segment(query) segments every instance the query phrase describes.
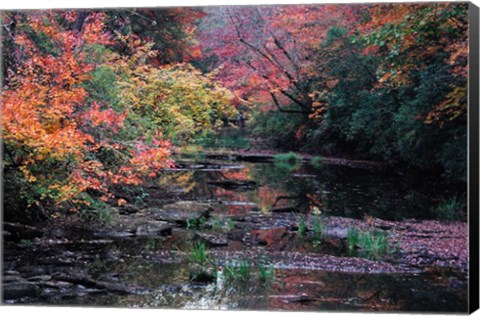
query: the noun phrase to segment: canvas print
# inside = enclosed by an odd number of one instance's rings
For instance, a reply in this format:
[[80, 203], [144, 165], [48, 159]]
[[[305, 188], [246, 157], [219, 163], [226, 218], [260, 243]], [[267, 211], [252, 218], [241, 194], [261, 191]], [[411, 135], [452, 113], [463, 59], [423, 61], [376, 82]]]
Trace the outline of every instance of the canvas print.
[[466, 2], [376, 3], [35, 10], [13, 10], [1, 12], [2, 74], [1, 106], [3, 179], [2, 305], [134, 307], [142, 308], [312, 311], [467, 312], [469, 304], [468, 169], [468, 135], [469, 11], [477, 8]]

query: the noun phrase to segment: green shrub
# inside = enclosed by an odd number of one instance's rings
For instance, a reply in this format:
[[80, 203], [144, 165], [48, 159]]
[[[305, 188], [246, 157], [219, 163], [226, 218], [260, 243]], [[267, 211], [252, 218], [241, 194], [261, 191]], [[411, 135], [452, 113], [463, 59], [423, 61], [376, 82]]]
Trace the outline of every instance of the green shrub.
[[241, 289], [251, 289], [251, 285], [257, 284], [263, 287], [269, 287], [276, 278], [276, 273], [273, 264], [270, 264], [268, 259], [264, 258], [260, 258], [253, 264], [248, 260], [245, 259], [233, 262], [227, 262], [224, 267], [223, 271], [225, 279], [230, 285], [235, 286], [239, 285]]
[[286, 149], [298, 148], [298, 140], [296, 137], [296, 132], [301, 125], [304, 124], [306, 119], [304, 115], [300, 114], [287, 114], [276, 111], [272, 111], [264, 112], [258, 109], [255, 109], [251, 114], [252, 119], [249, 122], [248, 126], [251, 128], [253, 136], [260, 137], [268, 141], [271, 146]]
[[207, 221], [208, 220], [204, 217], [202, 216], [198, 218], [190, 218], [186, 220], [186, 225], [188, 229], [197, 229], [202, 227]]
[[438, 218], [445, 221], [451, 221], [458, 220], [462, 217], [461, 214], [465, 207], [465, 202], [455, 197], [446, 199], [440, 202], [436, 209]]
[[204, 151], [202, 147], [197, 145], [185, 145], [181, 147], [180, 146], [179, 152], [180, 156], [187, 158], [190, 158], [196, 160], [204, 160], [206, 156]]
[[297, 154], [293, 152], [287, 152], [289, 153], [279, 154], [275, 155], [274, 159], [275, 161], [275, 163], [284, 163], [297, 164], [302, 162], [302, 157]]
[[98, 223], [106, 226], [114, 224], [118, 218], [119, 215], [116, 209], [103, 202], [101, 202], [91, 199], [91, 203], [88, 208], [83, 209], [79, 211], [79, 213], [81, 220], [88, 222]]
[[222, 219], [216, 216], [212, 217], [210, 222], [211, 224], [212, 230], [218, 232], [232, 231], [235, 227], [235, 222], [233, 219], [229, 218], [228, 220]]
[[212, 148], [239, 149], [243, 149], [250, 148], [250, 140], [246, 135], [243, 130], [230, 128], [222, 130], [222, 133], [211, 132], [199, 137], [195, 140], [195, 144], [199, 145], [205, 148]]

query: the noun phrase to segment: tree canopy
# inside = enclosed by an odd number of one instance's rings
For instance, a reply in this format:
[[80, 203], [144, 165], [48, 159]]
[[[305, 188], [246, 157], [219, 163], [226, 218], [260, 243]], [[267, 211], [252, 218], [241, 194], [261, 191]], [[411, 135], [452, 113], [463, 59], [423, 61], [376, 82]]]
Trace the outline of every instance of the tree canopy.
[[113, 204], [122, 202], [115, 194], [114, 187], [136, 185], [173, 165], [171, 147], [190, 144], [241, 117], [247, 117], [249, 133], [270, 140], [272, 145], [313, 153], [386, 161], [395, 166], [431, 173], [458, 180], [466, 180], [467, 119], [468, 23], [466, 3], [409, 3], [405, 4], [314, 5], [104, 10], [81, 10], [8, 12], [3, 15], [3, 56], [2, 115], [6, 201], [10, 209], [33, 209], [44, 217], [46, 209], [74, 211], [97, 200]]

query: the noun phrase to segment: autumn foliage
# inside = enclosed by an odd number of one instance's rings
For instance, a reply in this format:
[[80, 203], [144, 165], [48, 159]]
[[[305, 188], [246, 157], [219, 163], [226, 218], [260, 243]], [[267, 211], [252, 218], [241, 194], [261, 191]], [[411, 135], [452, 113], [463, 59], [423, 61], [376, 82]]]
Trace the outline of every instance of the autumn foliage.
[[[185, 65], [157, 68], [148, 63], [158, 54], [149, 43], [133, 35], [108, 30], [105, 23], [106, 13], [93, 12], [82, 16], [77, 12], [32, 12], [8, 16], [7, 25], [15, 25], [7, 35], [7, 50], [16, 61], [7, 70], [2, 97], [2, 119], [6, 177], [15, 180], [21, 200], [25, 201], [27, 209], [44, 210], [46, 206], [53, 210], [67, 209], [73, 211], [91, 203], [93, 197], [106, 202], [116, 203], [115, 193], [110, 188], [121, 185], [139, 185], [145, 177], [155, 177], [162, 168], [174, 166], [170, 156], [171, 143], [162, 132], [171, 133], [172, 126], [179, 126], [194, 134], [198, 128], [208, 129], [222, 110], [233, 112], [228, 103], [228, 93]], [[173, 94], [183, 92], [182, 98], [190, 101], [181, 109], [173, 107], [180, 96]], [[114, 49], [116, 44], [131, 48], [133, 53], [123, 54]], [[175, 98], [165, 105], [161, 102], [164, 97]], [[178, 81], [183, 75], [185, 81]]]
[[407, 4], [311, 5], [237, 7], [214, 8], [209, 11], [211, 17], [200, 25], [199, 30], [206, 66], [217, 69], [217, 79], [233, 90], [251, 118], [252, 129], [257, 136], [268, 137], [272, 143], [294, 150], [300, 149], [328, 155], [347, 155], [365, 159], [376, 159], [446, 175], [464, 179], [466, 174], [466, 141], [467, 85], [466, 81], [468, 49], [467, 32], [467, 5], [458, 3]]
[[74, 211], [97, 201], [118, 205], [128, 203], [114, 194], [123, 186], [138, 186], [147, 178], [157, 176], [164, 168], [173, 166], [170, 154], [172, 145], [186, 145], [240, 119], [249, 119], [249, 134], [267, 139], [271, 145], [293, 150], [366, 159], [384, 160], [395, 165], [464, 180], [466, 172], [466, 143], [468, 28], [467, 5], [462, 3], [420, 4], [310, 5], [148, 9], [10, 12], [4, 15], [3, 49], [2, 120], [7, 207], [11, 209]]

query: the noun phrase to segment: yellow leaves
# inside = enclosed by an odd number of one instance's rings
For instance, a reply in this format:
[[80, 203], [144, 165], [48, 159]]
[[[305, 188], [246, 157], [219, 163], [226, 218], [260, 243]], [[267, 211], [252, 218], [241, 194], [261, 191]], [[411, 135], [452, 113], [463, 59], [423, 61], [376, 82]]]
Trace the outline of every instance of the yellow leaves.
[[[166, 129], [166, 133], [178, 133], [184, 128], [189, 137], [203, 128], [213, 126], [218, 117], [232, 111], [228, 91], [216, 85], [193, 67], [181, 64], [158, 68], [146, 63], [159, 54], [152, 49], [153, 43], [143, 43], [137, 38], [116, 36], [126, 43], [132, 54], [122, 56], [104, 47], [99, 49], [103, 56], [90, 56], [91, 51], [99, 55], [90, 45], [95, 44], [106, 45], [112, 43], [103, 23], [104, 13], [95, 13], [88, 15], [82, 33], [62, 29], [56, 12], [49, 12], [47, 20], [39, 13], [28, 14], [27, 26], [30, 32], [40, 32], [51, 49], [41, 49], [19, 30], [16, 38], [17, 44], [23, 45], [24, 60], [19, 61], [18, 72], [9, 71], [9, 84], [2, 92], [2, 111], [3, 140], [12, 150], [14, 163], [20, 165], [19, 169], [29, 186], [25, 190], [33, 202], [39, 204], [49, 201], [59, 204], [69, 201], [80, 204], [86, 201], [80, 197], [92, 191], [106, 201], [114, 198], [108, 187], [118, 184], [139, 185], [146, 176], [155, 177], [162, 168], [174, 166], [170, 156], [170, 142], [163, 139], [160, 129]], [[98, 67], [109, 67], [109, 74], [116, 77], [114, 88], [120, 91], [120, 104], [114, 109], [107, 103], [95, 102], [96, 94], [89, 95], [87, 91], [98, 73]], [[116, 205], [124, 205], [127, 201], [117, 198]], [[65, 15], [65, 19], [74, 19], [75, 13]], [[126, 132], [121, 136], [116, 136], [119, 131]], [[123, 124], [127, 118], [131, 124]], [[127, 135], [130, 139], [118, 139]]]
[[134, 68], [125, 69], [123, 65], [119, 66], [119, 73], [130, 72], [131, 76], [120, 82], [122, 103], [127, 107], [138, 113], [150, 113], [157, 123], [159, 128], [165, 131], [166, 135], [173, 137], [180, 141], [185, 141], [190, 139], [195, 135], [213, 128], [221, 118], [233, 117], [236, 113], [236, 109], [232, 106], [233, 96], [230, 92], [208, 77], [202, 75], [198, 69], [186, 64], [176, 64], [155, 68], [151, 66], [139, 65]]
[[26, 164], [19, 167], [20, 171], [24, 174], [25, 179], [30, 182], [34, 182], [38, 179], [34, 176], [33, 176], [29, 169], [27, 164]]

